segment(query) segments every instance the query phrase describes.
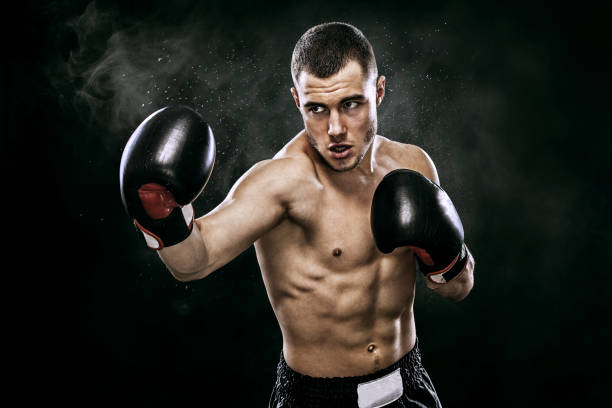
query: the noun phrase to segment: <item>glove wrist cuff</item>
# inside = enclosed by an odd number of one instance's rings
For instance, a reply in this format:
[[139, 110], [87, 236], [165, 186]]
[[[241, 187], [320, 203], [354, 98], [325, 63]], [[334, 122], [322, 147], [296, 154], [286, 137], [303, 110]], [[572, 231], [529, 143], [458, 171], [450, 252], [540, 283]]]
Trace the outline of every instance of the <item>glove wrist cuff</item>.
[[446, 268], [440, 271], [426, 273], [427, 278], [435, 283], [442, 284], [449, 282], [461, 274], [464, 269], [467, 262], [467, 253], [465, 245], [466, 244], [462, 244], [461, 250], [453, 262]]
[[157, 250], [180, 243], [186, 239], [190, 234], [193, 228], [194, 212], [192, 204], [189, 204], [182, 207], [177, 207], [165, 218], [159, 220], [149, 219], [145, 225], [134, 218], [134, 223], [149, 248]]

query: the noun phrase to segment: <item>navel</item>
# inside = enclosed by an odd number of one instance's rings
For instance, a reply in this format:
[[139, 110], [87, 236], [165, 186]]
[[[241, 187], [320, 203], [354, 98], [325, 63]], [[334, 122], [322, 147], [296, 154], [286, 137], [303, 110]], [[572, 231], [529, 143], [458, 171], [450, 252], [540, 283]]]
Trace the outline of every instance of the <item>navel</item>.
[[371, 353], [375, 351], [376, 349], [376, 345], [372, 343], [368, 345], [367, 350], [367, 351]]
[[335, 248], [332, 252], [332, 254], [334, 257], [338, 257], [341, 256], [342, 252], [343, 251], [339, 248]]

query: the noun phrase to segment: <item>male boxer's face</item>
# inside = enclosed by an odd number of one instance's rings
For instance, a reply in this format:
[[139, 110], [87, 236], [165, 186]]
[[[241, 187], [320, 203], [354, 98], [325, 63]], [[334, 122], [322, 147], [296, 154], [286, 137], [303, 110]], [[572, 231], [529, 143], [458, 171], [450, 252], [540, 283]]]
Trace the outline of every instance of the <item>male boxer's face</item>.
[[377, 79], [374, 75], [365, 75], [358, 61], [350, 61], [344, 68], [330, 78], [319, 78], [305, 71], [301, 72], [296, 80], [296, 86], [290, 90], [302, 115], [309, 142], [331, 168], [337, 171], [348, 171], [358, 166], [368, 150], [377, 131], [377, 108], [384, 95], [385, 78], [382, 76]]

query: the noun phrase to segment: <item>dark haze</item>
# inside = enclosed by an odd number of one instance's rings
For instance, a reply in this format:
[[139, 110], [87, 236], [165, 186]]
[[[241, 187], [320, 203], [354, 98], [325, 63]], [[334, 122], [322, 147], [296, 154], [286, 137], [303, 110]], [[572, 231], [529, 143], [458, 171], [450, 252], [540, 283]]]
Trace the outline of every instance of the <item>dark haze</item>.
[[[442, 186], [451, 196], [464, 225], [466, 241], [476, 259], [475, 288], [466, 300], [454, 304], [428, 291], [419, 275], [415, 305], [415, 321], [425, 364], [445, 406], [600, 406], [611, 380], [604, 362], [610, 360], [610, 274], [606, 264], [612, 256], [608, 156], [612, 149], [607, 122], [610, 89], [607, 9], [544, 7], [533, 2], [509, 8], [487, 2], [472, 5], [456, 2], [401, 3], [383, 2], [193, 2], [42, 1], [15, 18], [21, 25], [7, 41], [11, 47], [4, 62], [2, 164], [21, 187], [6, 191], [6, 203], [18, 202], [4, 213], [20, 221], [22, 234], [9, 240], [28, 248], [24, 270], [8, 271], [21, 281], [7, 288], [21, 296], [18, 305], [41, 302], [20, 324], [28, 329], [28, 352], [19, 366], [26, 384], [51, 384], [37, 395], [90, 405], [92, 401], [134, 400], [139, 406], [160, 403], [170, 406], [196, 405], [266, 406], [283, 340], [262, 283], [253, 247], [204, 280], [185, 284], [173, 279], [155, 253], [144, 247], [120, 203], [118, 168], [122, 150], [132, 131], [152, 112], [171, 103], [192, 106], [211, 124], [217, 143], [216, 167], [203, 194], [195, 202], [196, 215], [201, 216], [219, 204], [236, 180], [256, 162], [270, 158], [303, 127], [291, 95], [290, 59], [296, 41], [311, 26], [328, 21], [345, 21], [358, 27], [372, 43], [380, 73], [387, 78], [387, 94], [379, 110], [378, 133], [392, 139], [422, 146], [436, 163]], [[25, 201], [34, 208], [20, 211], [34, 220], [28, 225], [14, 210]], [[40, 296], [23, 290], [40, 287]]]

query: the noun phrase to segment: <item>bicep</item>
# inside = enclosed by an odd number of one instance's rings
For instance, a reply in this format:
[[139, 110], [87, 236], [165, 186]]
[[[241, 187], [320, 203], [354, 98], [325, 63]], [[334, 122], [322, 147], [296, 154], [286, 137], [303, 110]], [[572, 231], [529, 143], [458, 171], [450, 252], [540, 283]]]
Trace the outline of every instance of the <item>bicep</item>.
[[420, 147], [414, 146], [416, 150], [415, 154], [417, 158], [416, 163], [417, 161], [418, 170], [426, 177], [436, 184], [440, 185], [440, 182], [435, 164], [429, 155]]
[[440, 182], [435, 164], [427, 152], [418, 146], [411, 144], [396, 143], [395, 153], [400, 167], [410, 169], [420, 173], [431, 181], [439, 185], [440, 185]]
[[271, 180], [264, 164], [255, 166], [239, 179], [223, 202], [212, 211], [196, 220], [209, 258], [207, 269], [211, 271], [219, 268], [226, 264], [245, 250], [264, 234], [281, 222], [285, 214], [285, 207], [279, 187], [275, 185], [275, 180]]

